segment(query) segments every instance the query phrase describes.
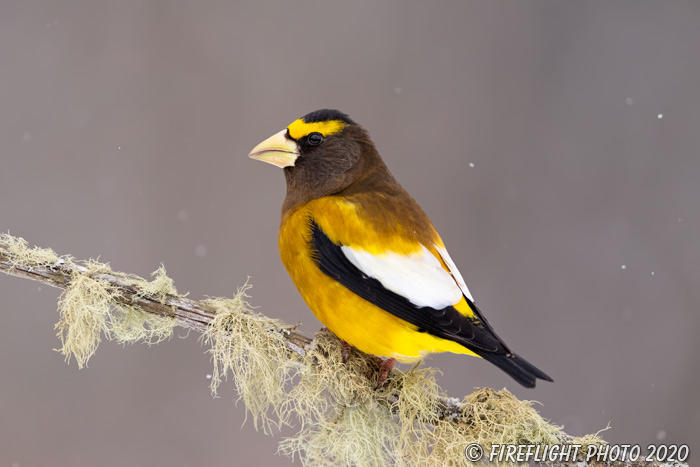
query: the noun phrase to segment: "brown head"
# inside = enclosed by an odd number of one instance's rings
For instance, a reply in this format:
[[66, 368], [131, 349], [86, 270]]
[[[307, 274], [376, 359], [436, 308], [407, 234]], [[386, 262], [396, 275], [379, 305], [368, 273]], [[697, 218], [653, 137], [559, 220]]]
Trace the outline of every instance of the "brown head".
[[400, 188], [389, 172], [378, 153], [367, 132], [345, 114], [337, 110], [323, 109], [312, 112], [293, 122], [286, 128], [261, 143], [252, 150], [249, 157], [273, 164], [284, 169], [287, 185], [287, 195], [282, 211], [290, 209], [300, 204], [329, 195], [342, 194], [347, 195], [371, 189], [377, 191], [393, 191]]

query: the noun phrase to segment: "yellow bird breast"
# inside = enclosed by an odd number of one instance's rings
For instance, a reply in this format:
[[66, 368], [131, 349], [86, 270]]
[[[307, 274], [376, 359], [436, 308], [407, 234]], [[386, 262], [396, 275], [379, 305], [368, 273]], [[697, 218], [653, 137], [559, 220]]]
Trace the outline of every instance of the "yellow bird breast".
[[[409, 240], [398, 232], [380, 231], [362, 219], [355, 204], [339, 197], [325, 197], [308, 203], [289, 212], [283, 217], [279, 233], [279, 248], [282, 261], [292, 280], [310, 309], [323, 324], [340, 338], [364, 352], [385, 357], [392, 357], [402, 362], [416, 361], [426, 353], [445, 352], [474, 355], [469, 349], [455, 342], [437, 337], [425, 332], [419, 332], [417, 327], [389, 313], [359, 296], [320, 270], [313, 256], [314, 252], [311, 243], [311, 222], [315, 222], [334, 243], [362, 248], [366, 251], [379, 254], [384, 250], [408, 254], [422, 250], [422, 244], [416, 240]], [[464, 314], [473, 315], [463, 297], [454, 307]]]

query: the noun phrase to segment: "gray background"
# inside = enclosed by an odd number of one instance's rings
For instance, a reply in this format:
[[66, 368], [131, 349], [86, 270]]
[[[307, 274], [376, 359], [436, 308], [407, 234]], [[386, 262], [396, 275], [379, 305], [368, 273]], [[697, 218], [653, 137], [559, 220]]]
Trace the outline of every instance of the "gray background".
[[[324, 107], [340, 108], [366, 127], [395, 175], [431, 216], [488, 319], [512, 347], [552, 375], [557, 382], [526, 391], [486, 361], [441, 354], [428, 362], [444, 370], [440, 382], [453, 397], [468, 394], [474, 386], [507, 387], [519, 397], [542, 401], [541, 412], [576, 436], [612, 425], [605, 438], [616, 443], [687, 443], [700, 456], [698, 303], [700, 296], [700, 2], [619, 1], [615, 2], [347, 2], [1, 1], [0, 10], [0, 229], [79, 258], [100, 257], [116, 269], [147, 275], [163, 261], [180, 290], [193, 296], [230, 295], [251, 275], [253, 301], [260, 311], [315, 332], [320, 326], [299, 297], [277, 258], [276, 235], [285, 182], [279, 169], [246, 158], [252, 146], [309, 111]], [[53, 329], [58, 291], [26, 280], [0, 276], [1, 315], [0, 342], [0, 466], [290, 465], [288, 459], [274, 455], [279, 438], [256, 433], [228, 384], [214, 400], [207, 387], [211, 364], [195, 334], [153, 347], [103, 344], [85, 371], [63, 363]]]

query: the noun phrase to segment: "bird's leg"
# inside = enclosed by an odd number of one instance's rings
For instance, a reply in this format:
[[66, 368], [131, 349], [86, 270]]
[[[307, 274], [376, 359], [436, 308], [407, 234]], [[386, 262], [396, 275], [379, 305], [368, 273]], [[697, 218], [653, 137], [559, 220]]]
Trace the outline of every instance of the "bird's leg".
[[378, 389], [386, 382], [388, 375], [391, 370], [395, 366], [396, 360], [395, 358], [390, 358], [381, 361], [379, 368], [379, 375], [377, 384], [376, 389]]
[[344, 364], [347, 363], [351, 353], [351, 348], [350, 344], [345, 341], [341, 340], [341, 351], [342, 361]]

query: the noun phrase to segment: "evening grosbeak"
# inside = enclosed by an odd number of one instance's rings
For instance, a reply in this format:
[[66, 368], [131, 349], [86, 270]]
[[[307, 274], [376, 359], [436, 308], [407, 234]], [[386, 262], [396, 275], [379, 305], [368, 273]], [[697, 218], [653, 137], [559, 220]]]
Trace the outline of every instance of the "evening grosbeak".
[[283, 167], [287, 185], [279, 232], [279, 246], [282, 262], [305, 301], [321, 322], [341, 339], [364, 352], [388, 358], [389, 370], [394, 361], [413, 362], [432, 352], [450, 352], [481, 357], [499, 367], [525, 387], [534, 387], [537, 379], [552, 381], [550, 377], [510, 350], [494, 331], [475, 304], [471, 294], [432, 223], [417, 203], [392, 176], [365, 130], [346, 115], [336, 110], [323, 109], [307, 114], [254, 148], [249, 157]]

